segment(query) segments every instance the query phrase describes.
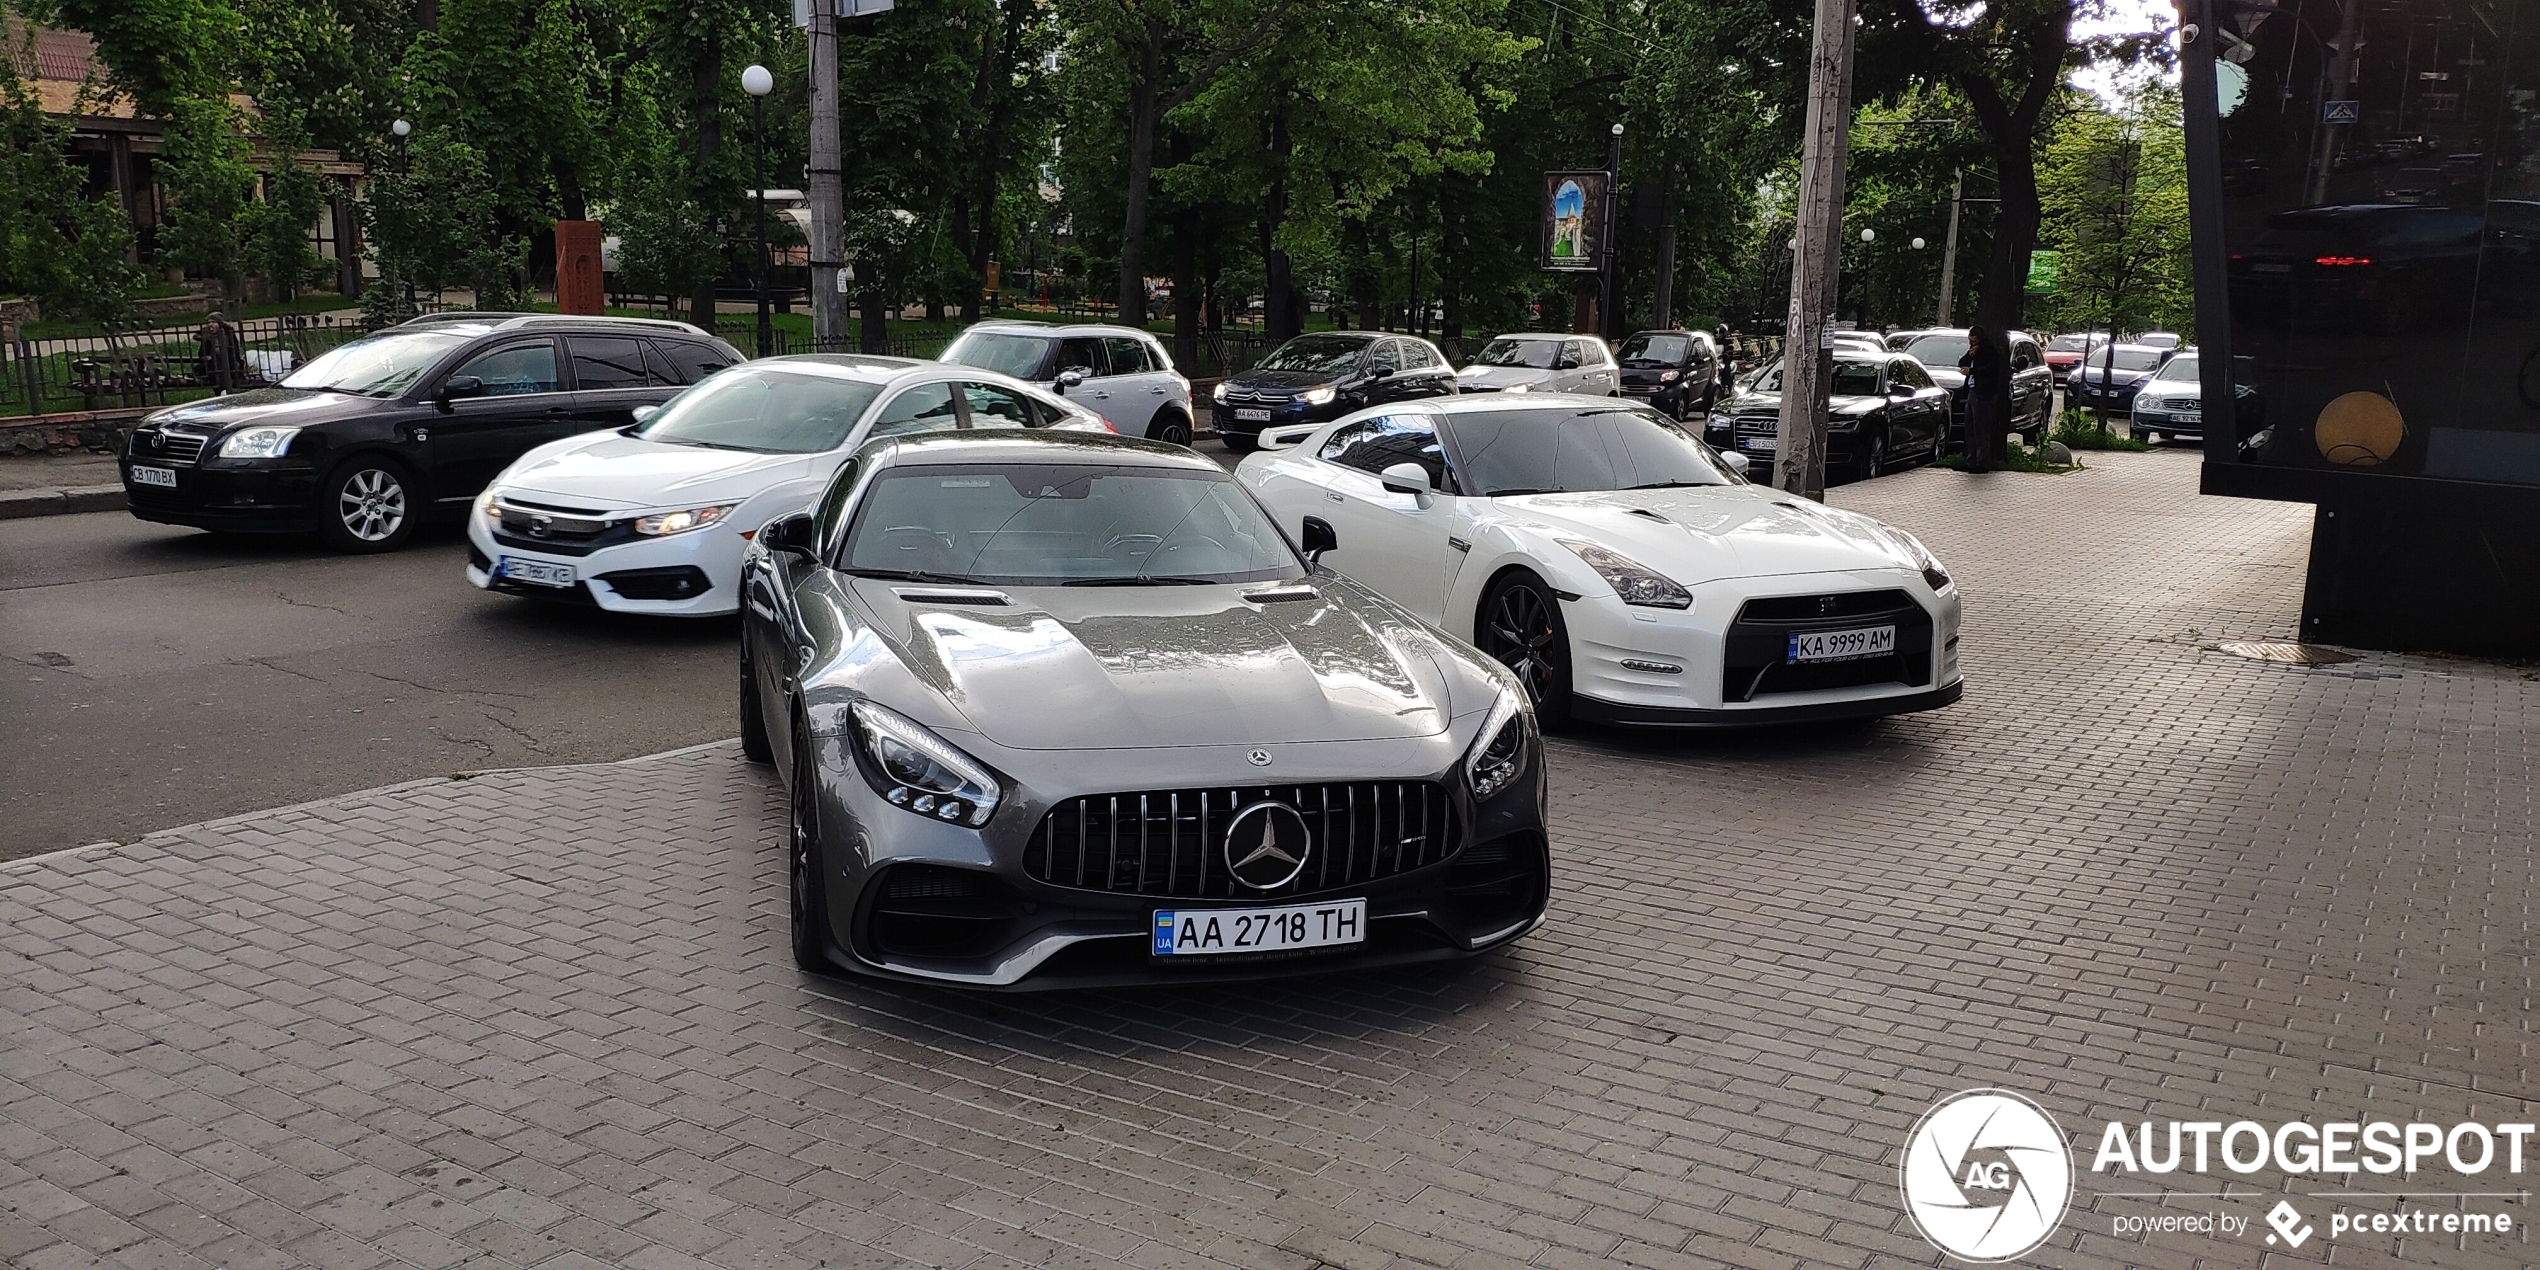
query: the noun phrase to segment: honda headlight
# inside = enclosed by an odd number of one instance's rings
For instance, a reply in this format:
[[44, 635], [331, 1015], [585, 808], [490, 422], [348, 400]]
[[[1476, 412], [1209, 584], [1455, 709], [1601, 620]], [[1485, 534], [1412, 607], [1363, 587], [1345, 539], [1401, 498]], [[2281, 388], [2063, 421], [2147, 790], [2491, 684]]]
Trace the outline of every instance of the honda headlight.
[[499, 526], [502, 518], [502, 513], [496, 502], [497, 496], [494, 487], [489, 487], [478, 495], [474, 501], [475, 510], [491, 522]]
[[1327, 385], [1306, 390], [1299, 395], [1299, 399], [1310, 406], [1319, 406], [1328, 405], [1336, 399], [1337, 393], [1336, 388]]
[[738, 504], [728, 504], [652, 514], [636, 520], [633, 527], [637, 534], [647, 536], [664, 536], [687, 532], [708, 527], [723, 521]]
[[300, 430], [297, 426], [259, 426], [245, 428], [231, 434], [221, 444], [218, 456], [227, 459], [251, 459], [279, 457], [284, 454]]
[[945, 822], [981, 826], [988, 822], [1000, 800], [1002, 786], [983, 765], [913, 720], [869, 701], [855, 701], [850, 710], [869, 763], [860, 765], [868, 781], [885, 800], [910, 812]]
[[1689, 591], [1672, 580], [1610, 549], [1587, 542], [1563, 539], [1559, 544], [1575, 554], [1601, 577], [1627, 605], [1660, 608], [1689, 609], [1693, 603]]
[[1921, 572], [1928, 585], [1936, 592], [1951, 584], [1951, 576], [1923, 544], [1910, 533], [1890, 527], [1885, 530], [1888, 537], [1900, 547]]
[[1216, 402], [1222, 404], [1228, 400], [1229, 386], [1227, 382], [1221, 381], [1212, 389], [1212, 399]]
[[1503, 687], [1463, 763], [1475, 799], [1486, 800], [1510, 785], [1523, 770], [1529, 738], [1533, 731], [1533, 713], [1520, 692]]

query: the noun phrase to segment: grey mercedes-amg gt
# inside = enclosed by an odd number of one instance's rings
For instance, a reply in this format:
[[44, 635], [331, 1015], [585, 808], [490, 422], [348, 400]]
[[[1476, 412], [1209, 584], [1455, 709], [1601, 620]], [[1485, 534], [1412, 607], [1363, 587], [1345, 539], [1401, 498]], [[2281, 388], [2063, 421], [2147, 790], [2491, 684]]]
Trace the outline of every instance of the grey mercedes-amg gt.
[[1301, 552], [1224, 469], [1182, 447], [1081, 433], [943, 432], [876, 439], [846, 462], [814, 510], [763, 526], [744, 564], [740, 699], [745, 750], [788, 774], [793, 954], [802, 967], [996, 989], [1224, 980], [1455, 959], [1506, 946], [1542, 920], [1549, 888], [1542, 747], [1530, 706], [1507, 670], [1313, 562], [1330, 530], [1311, 525]]

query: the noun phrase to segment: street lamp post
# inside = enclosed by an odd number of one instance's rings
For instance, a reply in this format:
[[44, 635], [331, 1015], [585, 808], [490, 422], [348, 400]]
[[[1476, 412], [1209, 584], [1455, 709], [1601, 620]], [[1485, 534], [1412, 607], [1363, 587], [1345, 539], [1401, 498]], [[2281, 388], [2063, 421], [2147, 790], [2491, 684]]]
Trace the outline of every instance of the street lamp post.
[[770, 266], [767, 226], [767, 193], [765, 171], [765, 143], [764, 102], [773, 87], [773, 75], [764, 66], [753, 64], [744, 69], [741, 76], [742, 87], [753, 99], [754, 125], [754, 167], [757, 209], [756, 348], [757, 357], [766, 358], [772, 354], [772, 325], [769, 284]]
[[[408, 138], [412, 130], [412, 123], [400, 116], [391, 123], [391, 132], [397, 138], [400, 155], [400, 177], [410, 179], [411, 165]], [[401, 268], [400, 273], [404, 275], [404, 309], [410, 319], [415, 313], [415, 290], [410, 268]], [[410, 199], [413, 193], [410, 188], [405, 192]]]

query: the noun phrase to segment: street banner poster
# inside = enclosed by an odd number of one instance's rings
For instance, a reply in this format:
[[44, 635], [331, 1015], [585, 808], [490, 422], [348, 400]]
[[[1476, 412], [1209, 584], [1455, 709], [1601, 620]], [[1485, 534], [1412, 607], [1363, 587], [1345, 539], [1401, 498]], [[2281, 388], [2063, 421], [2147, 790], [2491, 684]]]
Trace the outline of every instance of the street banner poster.
[[2052, 250], [2032, 250], [2025, 286], [2026, 293], [2033, 295], [2048, 295], [2057, 292], [2060, 252]]
[[1605, 195], [1608, 176], [1604, 171], [1575, 171], [1545, 174], [1541, 268], [1554, 271], [1595, 272], [1605, 235]]

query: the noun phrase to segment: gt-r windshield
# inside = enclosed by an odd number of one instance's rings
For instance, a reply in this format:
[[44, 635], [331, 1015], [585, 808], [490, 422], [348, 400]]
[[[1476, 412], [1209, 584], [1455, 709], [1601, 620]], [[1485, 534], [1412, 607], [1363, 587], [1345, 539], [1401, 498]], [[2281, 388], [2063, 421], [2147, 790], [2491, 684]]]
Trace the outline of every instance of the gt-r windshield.
[[1457, 413], [1441, 417], [1461, 456], [1460, 480], [1483, 496], [1727, 485], [1735, 483], [1703, 445], [1654, 415], [1633, 407], [1588, 407]]
[[454, 349], [471, 339], [476, 332], [425, 331], [386, 332], [350, 342], [315, 358], [282, 381], [281, 387], [317, 391], [330, 391], [376, 397], [392, 397], [404, 391]]
[[675, 397], [667, 406], [633, 430], [633, 435], [657, 442], [770, 453], [815, 453], [840, 447], [880, 390], [879, 385], [863, 381], [745, 366], [722, 372]]
[[1544, 369], [1553, 368], [1560, 345], [1559, 340], [1531, 340], [1502, 338], [1493, 340], [1474, 357], [1471, 365]]
[[1244, 583], [1301, 579], [1308, 571], [1257, 504], [1229, 475], [1177, 469], [1095, 464], [967, 464], [911, 466], [884, 471], [864, 495], [845, 544], [842, 568], [855, 576], [1006, 586], [1134, 586]]

